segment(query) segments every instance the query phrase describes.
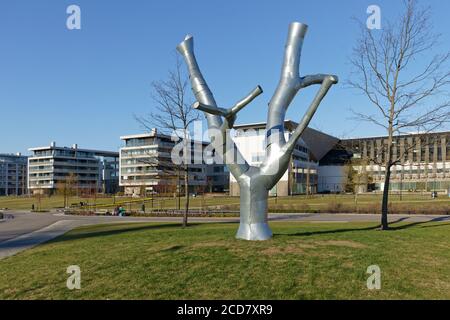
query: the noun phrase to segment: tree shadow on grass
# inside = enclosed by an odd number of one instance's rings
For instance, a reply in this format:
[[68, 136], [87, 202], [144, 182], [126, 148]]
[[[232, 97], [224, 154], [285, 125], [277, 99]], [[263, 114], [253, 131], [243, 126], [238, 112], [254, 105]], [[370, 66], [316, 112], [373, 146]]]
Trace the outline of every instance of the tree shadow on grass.
[[377, 226], [373, 226], [362, 228], [348, 228], [340, 229], [326, 230], [312, 231], [293, 233], [276, 233], [275, 232], [274, 237], [282, 236], [286, 236], [293, 237], [291, 236], [300, 237], [304, 237], [316, 235], [344, 233], [362, 231], [367, 231], [376, 230], [380, 228], [380, 225], [375, 225]]
[[[431, 225], [423, 225], [428, 223], [437, 222], [450, 221], [450, 216], [446, 217], [439, 217], [425, 221], [419, 221], [401, 225], [395, 226], [394, 225], [408, 219], [407, 217], [403, 217], [398, 219], [394, 221], [389, 222], [389, 229], [386, 231], [393, 231], [406, 229], [422, 225], [421, 227], [424, 228], [436, 227], [446, 225], [450, 225], [450, 223]], [[379, 225], [362, 228], [349, 228], [328, 230], [310, 231], [306, 232], [281, 234], [274, 234], [274, 236], [298, 236], [302, 237], [315, 235], [344, 233], [362, 231], [371, 231], [380, 229], [381, 225], [377, 224]]]
[[180, 250], [184, 248], [184, 246], [180, 245], [173, 245], [175, 246], [171, 246], [167, 248], [165, 248], [159, 251], [162, 252], [174, 252]]
[[[274, 236], [292, 236], [305, 237], [314, 235], [331, 234], [346, 233], [351, 232], [366, 231], [370, 231], [379, 230], [381, 226], [380, 224], [376, 224], [378, 225], [361, 228], [348, 228], [338, 229], [326, 230], [312, 231], [302, 232], [296, 233], [274, 234]], [[405, 217], [403, 217], [391, 222], [390, 223], [390, 224], [394, 224], [402, 222], [404, 220], [409, 219]]]
[[[408, 224], [397, 226], [390, 227], [389, 230], [394, 230], [392, 231], [399, 230], [410, 228], [415, 226], [419, 226], [424, 224], [436, 222], [450, 221], [450, 216], [446, 217], [440, 217], [434, 218], [430, 220], [425, 221], [421, 221], [413, 222]], [[446, 225], [448, 224], [436, 224], [438, 225], [422, 226], [422, 228], [432, 227]]]
[[429, 225], [421, 226], [421, 228], [431, 228], [445, 226], [450, 226], [450, 223], [438, 223], [440, 224]]
[[[109, 228], [112, 227], [119, 227], [119, 228], [111, 230], [101, 230], [97, 231], [81, 230], [75, 233], [69, 233], [62, 236], [55, 238], [47, 243], [53, 243], [92, 238], [123, 234], [130, 232], [134, 232], [148, 230], [155, 230], [175, 228], [182, 229], [181, 223], [156, 224], [136, 226], [132, 226], [125, 228], [120, 228], [121, 226], [130, 224], [125, 223], [120, 225], [110, 224], [100, 225], [99, 227]], [[199, 225], [199, 223], [190, 223], [186, 229]]]

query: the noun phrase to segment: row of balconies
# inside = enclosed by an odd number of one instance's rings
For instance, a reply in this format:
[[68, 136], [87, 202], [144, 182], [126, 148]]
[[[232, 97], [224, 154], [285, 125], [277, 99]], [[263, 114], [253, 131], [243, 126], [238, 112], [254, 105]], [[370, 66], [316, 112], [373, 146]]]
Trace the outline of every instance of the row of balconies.
[[[156, 162], [159, 158], [164, 159], [164, 161], [170, 160], [171, 162], [172, 158], [172, 157], [171, 153], [165, 152], [159, 152], [157, 155], [153, 156], [146, 155], [142, 155], [136, 156], [138, 155], [128, 156], [121, 156], [121, 163], [122, 165], [126, 165], [126, 161], [133, 160], [135, 160], [131, 162], [138, 164], [143, 163], [145, 163], [145, 159], [148, 159]], [[196, 153], [191, 155], [191, 161], [193, 162], [194, 159], [198, 159], [203, 161], [203, 153]], [[181, 155], [180, 158], [182, 157]]]
[[[30, 184], [35, 184], [46, 183], [53, 184], [66, 181], [63, 179], [57, 179], [59, 178], [50, 179], [46, 177], [47, 178], [35, 179], [29, 179]], [[79, 178], [76, 180], [76, 184], [91, 183], [94, 181], [98, 181], [100, 180], [94, 177], [81, 177], [83, 178]]]
[[155, 153], [149, 154], [135, 154], [133, 155], [121, 154], [121, 159], [137, 159], [156, 158], [160, 155], [156, 152]]
[[[145, 178], [150, 175], [142, 174], [144, 175], [130, 174], [122, 174], [121, 179], [121, 180], [128, 181], [133, 181], [146, 180]], [[192, 174], [189, 174], [189, 180], [192, 181], [196, 181], [207, 180], [207, 176], [203, 175], [199, 175], [194, 173], [190, 173]], [[174, 178], [174, 179], [178, 176], [176, 175], [171, 175], [166, 174], [162, 175], [154, 175], [148, 178], [153, 179], [164, 179], [164, 177]], [[183, 180], [183, 175], [181, 175], [179, 180]]]
[[0, 180], [13, 180], [13, 181], [25, 179], [26, 177], [25, 175], [21, 175], [17, 176], [16, 175], [12, 176], [0, 176]]
[[58, 159], [76, 160], [91, 161], [95, 161], [98, 159], [94, 156], [81, 156], [79, 155], [75, 156], [71, 155], [55, 154], [50, 154], [40, 155], [35, 153], [35, 155], [29, 158], [30, 161], [34, 160], [49, 159]]
[[[403, 176], [400, 174], [392, 174], [391, 177], [392, 180], [402, 180], [421, 179], [434, 179], [438, 178], [441, 179], [446, 178], [450, 178], [450, 174], [445, 174], [442, 173], [438, 174], [403, 174]], [[378, 174], [380, 175], [372, 175], [373, 180], [378, 181], [383, 181], [384, 179], [384, 175], [382, 174]]]
[[[29, 177], [29, 181], [33, 181], [52, 180], [59, 180], [64, 181], [64, 177], [56, 177], [50, 176], [52, 177], [46, 176], [44, 177]], [[95, 181], [99, 180], [98, 177], [77, 177], [76, 180], [77, 181], [89, 180], [90, 181]]]
[[26, 185], [26, 183], [19, 184], [15, 184], [9, 183], [7, 185], [4, 183], [0, 183], [0, 188], [6, 188], [4, 187], [13, 188], [18, 187], [20, 188]]
[[161, 170], [143, 171], [141, 171], [129, 172], [125, 170], [122, 170], [122, 174], [125, 175], [143, 176], [147, 175], [151, 175], [166, 174]]
[[[45, 183], [47, 184], [30, 184], [29, 187], [31, 189], [49, 188], [53, 188], [56, 186], [53, 184]], [[91, 188], [97, 185], [93, 184], [79, 184], [78, 183], [77, 188]]]
[[[136, 181], [120, 180], [119, 186], [123, 186], [128, 187], [137, 186], [141, 186], [162, 185], [172, 185], [177, 182], [173, 181], [175, 180], [155, 179], [151, 179], [153, 180], [134, 180]], [[203, 185], [207, 185], [207, 181], [206, 180], [198, 181], [192, 180], [191, 182], [190, 180], [190, 185], [194, 185], [196, 186]], [[182, 182], [180, 179], [180, 183], [182, 184]]]
[[30, 162], [29, 167], [32, 168], [44, 166], [58, 166], [77, 167], [84, 167], [99, 168], [99, 164], [97, 163], [84, 163], [78, 162], [74, 163], [66, 162], [61, 162], [55, 161], [57, 162], [49, 162], [31, 163]]
[[79, 169], [65, 169], [53, 168], [39, 169], [33, 168], [32, 170], [31, 167], [29, 172], [30, 174], [35, 173], [69, 173], [78, 174], [82, 173], [89, 174], [96, 174], [99, 172], [98, 168], [96, 169], [85, 169], [87, 168]]
[[121, 160], [131, 160], [136, 159], [134, 160], [138, 161], [141, 159], [147, 159], [145, 158], [153, 159], [157, 160], [159, 158], [170, 159], [171, 157], [171, 153], [169, 152], [159, 152], [154, 155], [150, 155], [146, 154], [142, 155], [134, 155], [126, 156], [128, 155], [122, 156], [121, 155]]
[[[172, 149], [165, 151], [157, 150], [159, 151], [152, 151], [152, 153], [134, 154], [128, 154], [131, 152], [122, 152], [120, 158], [123, 159], [131, 159], [152, 158], [157, 158], [159, 157], [170, 158], [172, 153]], [[204, 150], [200, 150], [198, 151], [194, 149], [191, 149], [191, 155], [192, 159], [196, 154], [199, 157], [203, 157], [204, 153]]]
[[0, 168], [0, 174], [6, 174], [8, 172], [26, 172], [26, 166], [25, 166], [21, 168], [20, 167], [17, 171], [15, 168]]

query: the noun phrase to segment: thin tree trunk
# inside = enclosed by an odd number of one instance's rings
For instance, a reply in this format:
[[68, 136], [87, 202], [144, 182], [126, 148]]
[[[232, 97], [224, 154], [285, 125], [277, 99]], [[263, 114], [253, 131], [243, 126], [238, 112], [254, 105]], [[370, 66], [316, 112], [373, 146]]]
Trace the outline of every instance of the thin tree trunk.
[[177, 174], [177, 209], [180, 210], [181, 210], [181, 189], [180, 178], [181, 176], [180, 171], [181, 171], [180, 167], [178, 167]]
[[189, 166], [185, 165], [185, 175], [184, 179], [185, 189], [185, 195], [186, 199], [185, 204], [185, 209], [183, 217], [183, 227], [187, 227], [188, 223], [189, 202], [189, 178], [188, 167]]
[[385, 182], [383, 190], [382, 209], [381, 226], [381, 230], [388, 230], [388, 219], [387, 217], [388, 213], [389, 187], [391, 171], [391, 167], [387, 165], [386, 169], [385, 178]]
[[67, 208], [67, 184], [65, 184], [64, 189], [64, 209]]

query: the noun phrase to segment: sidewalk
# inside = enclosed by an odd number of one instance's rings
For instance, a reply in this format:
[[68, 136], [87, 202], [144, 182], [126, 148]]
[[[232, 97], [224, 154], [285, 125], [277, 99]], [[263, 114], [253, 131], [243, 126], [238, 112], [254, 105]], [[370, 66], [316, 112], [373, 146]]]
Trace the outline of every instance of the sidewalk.
[[64, 220], [53, 223], [52, 225], [48, 226], [36, 231], [22, 235], [12, 239], [0, 243], [0, 259], [2, 259], [13, 255], [19, 252], [33, 247], [37, 245], [55, 238], [63, 234], [77, 226], [76, 221], [67, 220]]

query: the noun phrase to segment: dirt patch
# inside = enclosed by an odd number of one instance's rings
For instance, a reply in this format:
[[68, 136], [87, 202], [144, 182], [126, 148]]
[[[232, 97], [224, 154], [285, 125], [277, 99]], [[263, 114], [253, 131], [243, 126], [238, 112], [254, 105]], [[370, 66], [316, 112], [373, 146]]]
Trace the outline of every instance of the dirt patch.
[[209, 242], [204, 242], [196, 243], [191, 246], [193, 248], [202, 248], [221, 247], [228, 247], [229, 245], [230, 244], [225, 241], [213, 241]]
[[316, 246], [314, 242], [312, 243], [299, 242], [293, 241], [295, 242], [290, 241], [287, 246], [291, 247], [297, 247], [303, 249], [312, 249], [316, 248]]
[[300, 246], [287, 245], [289, 246], [281, 247], [270, 247], [263, 250], [260, 252], [266, 255], [286, 254], [303, 254], [304, 252], [303, 248]]
[[350, 269], [354, 267], [354, 266], [353, 262], [349, 261], [345, 261], [347, 262], [344, 262], [340, 265], [345, 268], [350, 268]]
[[262, 254], [269, 255], [269, 256], [282, 253], [281, 249], [279, 248], [274, 247], [270, 247], [270, 248], [265, 249], [261, 251]]
[[241, 254], [257, 251], [268, 256], [284, 254], [304, 254], [305, 250], [310, 249], [314, 249], [320, 246], [333, 246], [355, 248], [365, 248], [366, 246], [360, 243], [354, 241], [344, 240], [315, 241], [311, 243], [290, 243], [283, 246], [269, 246], [243, 247], [240, 245], [233, 245], [226, 241], [220, 240], [219, 241], [215, 241], [195, 243], [190, 246], [192, 249], [211, 248], [224, 248], [233, 254], [238, 255], [243, 255]]
[[302, 247], [300, 246], [288, 246], [284, 248], [284, 253], [288, 253], [299, 254], [304, 253], [304, 251]]
[[327, 241], [320, 241], [316, 242], [317, 245], [330, 246], [348, 247], [351, 248], [366, 248], [367, 246], [363, 244], [354, 241], [344, 240], [331, 240]]

